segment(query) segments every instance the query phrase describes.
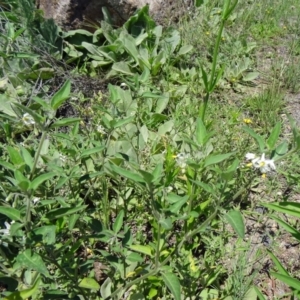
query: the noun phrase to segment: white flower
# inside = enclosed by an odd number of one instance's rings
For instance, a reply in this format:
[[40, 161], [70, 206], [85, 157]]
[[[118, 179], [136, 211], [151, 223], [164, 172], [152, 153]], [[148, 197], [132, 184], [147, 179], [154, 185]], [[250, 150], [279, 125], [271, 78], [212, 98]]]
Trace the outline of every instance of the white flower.
[[104, 134], [102, 135], [106, 134], [105, 128], [101, 125], [98, 125], [96, 129], [98, 133], [99, 132], [100, 134]]
[[257, 157], [255, 154], [251, 153], [247, 153], [245, 157], [246, 157], [246, 160], [251, 161], [251, 165], [256, 169], [259, 169], [262, 174], [265, 174], [276, 170], [276, 166], [275, 165], [274, 160], [265, 158], [265, 153], [263, 153], [261, 157]]
[[38, 197], [34, 197], [32, 200], [32, 201], [34, 205], [40, 201], [40, 198]]
[[11, 224], [7, 222], [4, 222], [5, 227], [7, 228], [4, 229], [0, 229], [0, 233], [2, 233], [4, 235], [9, 236], [10, 234], [10, 229], [11, 225], [15, 222], [13, 221], [12, 220]]
[[265, 155], [263, 152], [262, 156], [258, 162], [257, 162], [259, 165], [260, 172], [264, 174], [272, 171], [276, 170], [276, 167], [273, 160], [267, 159], [265, 159]]
[[22, 118], [23, 121], [26, 126], [34, 125], [35, 123], [34, 119], [33, 118], [29, 113], [25, 113]]
[[182, 169], [185, 169], [187, 165], [186, 160], [187, 162], [188, 155], [184, 153], [180, 153], [175, 156], [175, 157], [177, 165]]
[[245, 159], [250, 161], [254, 159], [255, 159], [256, 155], [252, 153], [248, 153], [244, 156], [247, 158]]
[[61, 161], [62, 162], [66, 162], [66, 158], [67, 160], [66, 156], [65, 156], [60, 153], [59, 154], [59, 158]]
[[167, 188], [166, 186], [166, 192], [168, 193], [172, 192], [173, 188], [172, 186], [168, 186]]

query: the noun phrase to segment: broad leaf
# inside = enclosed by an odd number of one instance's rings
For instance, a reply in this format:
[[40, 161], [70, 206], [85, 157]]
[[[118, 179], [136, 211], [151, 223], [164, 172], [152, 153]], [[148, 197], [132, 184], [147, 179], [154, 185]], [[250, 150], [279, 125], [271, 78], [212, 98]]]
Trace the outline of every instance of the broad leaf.
[[234, 154], [235, 153], [228, 153], [226, 154], [212, 155], [207, 157], [204, 162], [204, 166], [207, 167], [207, 166], [219, 163], [225, 160]]
[[261, 136], [254, 132], [254, 130], [248, 127], [245, 126], [241, 128], [254, 138], [257, 142], [259, 146], [261, 152], [264, 152], [265, 146], [265, 144], [263, 138]]
[[102, 298], [104, 299], [108, 299], [111, 294], [112, 281], [111, 281], [110, 277], [107, 277], [103, 284], [101, 285], [100, 292]]
[[288, 152], [289, 145], [287, 141], [283, 141], [281, 144], [276, 147], [275, 151], [272, 152], [272, 159], [275, 161], [279, 159]]
[[185, 45], [181, 47], [178, 52], [177, 55], [184, 55], [191, 51], [193, 48], [193, 46], [189, 45]]
[[45, 264], [42, 259], [38, 254], [34, 253], [29, 249], [27, 249], [22, 253], [18, 254], [17, 258], [16, 256], [16, 261], [26, 268], [28, 269], [32, 269], [46, 276], [46, 277], [50, 277], [48, 270]]
[[289, 215], [295, 216], [299, 218], [300, 218], [300, 203], [292, 202], [282, 202], [278, 203], [260, 203], [264, 206], [270, 209], [280, 212], [285, 213]]
[[116, 233], [118, 233], [122, 227], [123, 226], [124, 210], [121, 210], [116, 218], [116, 219], [113, 225], [113, 231]]
[[51, 220], [61, 218], [61, 217], [73, 214], [83, 210], [87, 207], [87, 205], [83, 205], [83, 206], [76, 207], [70, 208], [72, 207], [66, 207], [55, 209], [45, 214], [44, 218], [46, 219], [50, 219]]
[[85, 150], [81, 153], [80, 158], [83, 158], [91, 156], [93, 154], [97, 153], [101, 153], [105, 148], [105, 146], [100, 146], [98, 147], [97, 147], [90, 149]]
[[43, 240], [41, 241], [47, 245], [52, 245], [55, 243], [56, 239], [56, 226], [54, 225], [47, 225], [40, 227], [34, 230], [34, 233], [36, 236], [41, 235]]
[[279, 273], [280, 273], [284, 275], [289, 276], [289, 274], [286, 270], [282, 265], [275, 255], [269, 250], [267, 248], [267, 251], [274, 263]]
[[273, 149], [275, 146], [277, 142], [280, 135], [281, 129], [281, 124], [282, 123], [278, 122], [273, 129], [267, 141], [267, 145], [270, 150], [274, 150]]
[[112, 65], [112, 69], [119, 73], [127, 75], [134, 75], [134, 74], [131, 70], [129, 66], [126, 62], [122, 61], [123, 62], [117, 62]]
[[51, 124], [50, 128], [62, 127], [63, 126], [68, 126], [75, 123], [79, 122], [82, 119], [78, 118], [64, 118], [62, 119], [57, 121], [52, 124]]
[[270, 272], [271, 276], [273, 276], [283, 282], [290, 287], [296, 289], [294, 290], [300, 291], [300, 281], [295, 278], [294, 278], [290, 276], [284, 275], [280, 273]]
[[79, 287], [89, 289], [95, 290], [99, 290], [100, 289], [100, 285], [98, 283], [95, 279], [86, 277], [87, 278], [83, 278], [79, 284]]
[[299, 241], [300, 241], [300, 232], [296, 229], [280, 219], [274, 216], [271, 216], [272, 220], [273, 219], [282, 227], [288, 232], [295, 238]]
[[206, 127], [203, 122], [201, 118], [199, 117], [198, 116], [196, 123], [196, 140], [199, 145], [203, 146], [207, 140], [207, 132]]
[[134, 181], [135, 182], [145, 183], [145, 180], [139, 175], [128, 170], [122, 168], [116, 165], [112, 164], [110, 164], [110, 167], [112, 171], [121, 176]]
[[176, 300], [181, 300], [181, 286], [179, 280], [176, 275], [170, 272], [166, 273], [163, 273], [163, 271], [161, 274], [164, 282], [168, 288], [171, 292], [175, 299]]
[[21, 221], [21, 218], [20, 213], [17, 209], [10, 207], [0, 206], [0, 214], [2, 214], [6, 216], [12, 220], [17, 221]]
[[224, 215], [227, 222], [231, 225], [238, 235], [242, 238], [244, 238], [245, 232], [245, 227], [242, 215], [241, 215], [240, 211], [235, 210], [231, 210], [225, 215]]
[[153, 256], [153, 250], [150, 246], [140, 245], [130, 245], [129, 248], [134, 251], [147, 255], [151, 257]]
[[56, 173], [52, 172], [48, 173], [46, 173], [39, 176], [33, 179], [31, 183], [30, 184], [30, 189], [35, 190], [39, 187], [39, 185], [43, 183], [45, 181], [50, 179], [56, 175]]
[[67, 80], [64, 84], [60, 89], [60, 90], [55, 93], [51, 100], [51, 105], [52, 109], [56, 110], [69, 98], [70, 94], [71, 87], [70, 80]]

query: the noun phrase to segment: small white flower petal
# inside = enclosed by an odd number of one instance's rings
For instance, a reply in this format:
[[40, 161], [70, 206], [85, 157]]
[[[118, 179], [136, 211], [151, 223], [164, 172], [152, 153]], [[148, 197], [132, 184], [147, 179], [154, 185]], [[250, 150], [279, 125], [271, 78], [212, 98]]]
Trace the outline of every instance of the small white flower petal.
[[30, 126], [30, 125], [34, 125], [35, 123], [34, 119], [33, 118], [29, 113], [25, 113], [22, 118], [23, 121], [25, 125]]
[[99, 132], [101, 134], [106, 134], [105, 129], [102, 125], [98, 125], [96, 129], [98, 133]]
[[248, 161], [255, 159], [256, 157], [256, 155], [252, 153], [247, 153], [245, 156], [246, 160], [250, 160]]

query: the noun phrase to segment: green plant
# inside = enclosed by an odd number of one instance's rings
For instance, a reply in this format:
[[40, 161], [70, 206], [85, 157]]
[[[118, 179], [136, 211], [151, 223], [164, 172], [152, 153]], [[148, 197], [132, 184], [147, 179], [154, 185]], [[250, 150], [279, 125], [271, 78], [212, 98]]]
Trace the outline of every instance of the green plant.
[[[299, 145], [299, 133], [295, 124], [291, 122], [293, 140], [289, 136], [286, 124], [278, 120], [278, 111], [282, 109], [283, 85], [271, 86], [255, 98], [249, 96], [254, 90], [251, 81], [257, 74], [251, 68], [261, 69], [257, 59], [262, 50], [260, 35], [253, 35], [253, 19], [261, 26], [269, 26], [261, 13], [273, 2], [266, 1], [257, 15], [255, 1], [195, 1], [196, 9], [177, 24], [167, 28], [156, 25], [149, 15], [147, 6], [140, 10], [120, 28], [113, 27], [107, 9], [102, 9], [105, 19], [93, 33], [81, 29], [63, 32], [50, 20], [44, 20], [40, 11], [30, 10], [32, 2], [11, 1], [10, 10], [2, 12], [3, 24], [0, 48], [3, 61], [1, 87], [0, 150], [0, 269], [1, 299], [154, 299], [158, 298], [191, 299], [265, 299], [256, 284], [263, 272], [253, 272], [253, 256], [258, 262], [266, 257], [265, 251], [256, 252], [257, 247], [246, 241], [249, 237], [249, 217], [257, 203], [262, 201], [264, 193], [276, 197], [284, 174], [290, 190], [297, 191], [297, 169]], [[296, 291], [293, 271], [285, 274], [272, 251], [279, 275]], [[70, 67], [69, 79], [61, 78], [61, 69], [52, 62]], [[296, 224], [281, 224], [298, 238]], [[47, 51], [47, 56], [36, 55], [36, 46]], [[287, 15], [287, 9], [292, 0], [282, 6], [282, 18]], [[229, 81], [234, 74], [244, 87]], [[280, 14], [273, 9], [272, 16], [280, 23]], [[101, 73], [107, 79], [104, 83], [97, 75]], [[297, 209], [289, 200], [286, 207]], [[272, 40], [264, 39], [267, 48]], [[22, 58], [23, 51], [30, 55]]]

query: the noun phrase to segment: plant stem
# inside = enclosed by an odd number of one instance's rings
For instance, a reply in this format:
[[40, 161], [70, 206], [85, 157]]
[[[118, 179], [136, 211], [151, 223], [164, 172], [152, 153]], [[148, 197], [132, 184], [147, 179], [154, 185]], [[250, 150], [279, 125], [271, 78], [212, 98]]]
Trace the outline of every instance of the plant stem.
[[155, 269], [158, 269], [159, 265], [160, 249], [160, 244], [161, 230], [161, 226], [158, 222], [157, 237], [157, 243], [155, 257]]
[[216, 84], [217, 78], [215, 72], [216, 74], [216, 69], [219, 51], [220, 44], [222, 36], [222, 34], [225, 24], [226, 21], [222, 19], [221, 22], [218, 33], [213, 53], [212, 69], [210, 75], [210, 77], [208, 85], [206, 92], [206, 94], [203, 100], [203, 105], [201, 105], [200, 112], [200, 117], [204, 123], [206, 111], [210, 96], [214, 89]]
[[34, 163], [31, 171], [30, 177], [30, 181], [32, 180], [35, 172], [39, 157], [40, 157], [40, 154], [43, 146], [44, 140], [45, 142], [46, 134], [48, 132], [44, 131], [43, 130], [42, 135], [40, 141], [39, 146], [35, 155]]

